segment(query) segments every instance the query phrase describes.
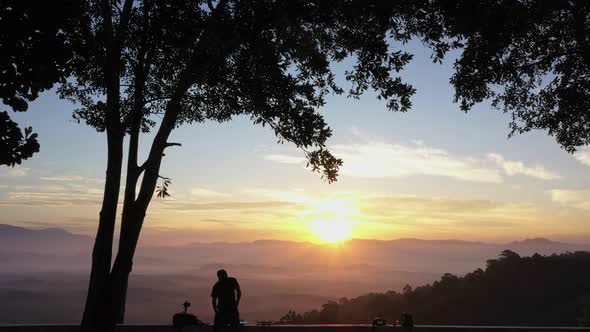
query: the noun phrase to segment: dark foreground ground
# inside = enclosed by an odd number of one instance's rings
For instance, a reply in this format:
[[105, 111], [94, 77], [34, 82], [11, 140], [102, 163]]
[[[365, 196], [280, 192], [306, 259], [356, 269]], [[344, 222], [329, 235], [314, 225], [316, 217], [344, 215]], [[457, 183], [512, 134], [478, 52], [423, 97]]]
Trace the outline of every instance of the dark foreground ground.
[[[407, 329], [399, 327], [380, 327], [373, 330], [370, 326], [364, 325], [310, 325], [288, 326], [276, 326], [266, 327], [246, 326], [241, 328], [239, 332], [374, 332], [397, 332], [408, 331]], [[436, 332], [441, 331], [474, 332], [479, 331], [492, 332], [496, 331], [501, 332], [530, 332], [553, 331], [590, 331], [590, 328], [572, 327], [506, 327], [484, 326], [441, 326], [425, 325], [423, 326], [417, 326], [412, 330], [415, 332]], [[27, 326], [21, 325], [14, 325], [12, 326], [0, 326], [0, 332], [77, 332], [80, 327], [72, 325], [31, 325]], [[117, 330], [121, 332], [176, 332], [180, 331], [201, 332], [212, 332], [212, 327], [208, 326], [204, 327], [188, 327], [181, 330], [176, 329], [170, 326], [162, 325], [127, 325], [123, 326], [119, 326]]]

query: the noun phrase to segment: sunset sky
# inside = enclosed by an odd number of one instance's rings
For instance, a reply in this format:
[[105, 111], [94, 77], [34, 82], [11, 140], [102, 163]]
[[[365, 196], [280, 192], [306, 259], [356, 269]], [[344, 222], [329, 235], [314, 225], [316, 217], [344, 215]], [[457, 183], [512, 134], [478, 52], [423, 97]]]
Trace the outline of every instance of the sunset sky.
[[[141, 244], [160, 244], [267, 239], [307, 241], [328, 241], [351, 237], [358, 238], [393, 239], [407, 237], [430, 239], [456, 239], [490, 241], [506, 241], [541, 236], [563, 241], [586, 242], [590, 240], [588, 221], [590, 214], [590, 151], [581, 151], [574, 155], [566, 153], [544, 132], [534, 132], [507, 139], [510, 116], [483, 104], [464, 115], [452, 101], [453, 92], [448, 80], [452, 73], [453, 53], [442, 65], [432, 64], [429, 52], [414, 42], [407, 47], [416, 56], [401, 76], [417, 89], [410, 113], [392, 113], [370, 92], [357, 101], [343, 96], [330, 96], [322, 112], [333, 130], [329, 145], [333, 153], [345, 161], [338, 182], [330, 185], [305, 168], [304, 154], [290, 144], [277, 145], [275, 135], [266, 128], [255, 126], [245, 117], [224, 124], [208, 123], [183, 127], [175, 131], [170, 141], [182, 143], [182, 147], [168, 149], [160, 174], [173, 178], [171, 199], [154, 199], [147, 216]], [[54, 92], [47, 92], [31, 105], [28, 113], [10, 115], [23, 126], [32, 126], [40, 136], [41, 152], [17, 168], [0, 168], [0, 223], [31, 227], [61, 227], [73, 232], [92, 235], [96, 230], [106, 163], [106, 141], [104, 135], [72, 120], [71, 113], [76, 106], [57, 98]], [[144, 153], [151, 138], [143, 137]], [[340, 73], [347, 64], [338, 64], [335, 68]]]

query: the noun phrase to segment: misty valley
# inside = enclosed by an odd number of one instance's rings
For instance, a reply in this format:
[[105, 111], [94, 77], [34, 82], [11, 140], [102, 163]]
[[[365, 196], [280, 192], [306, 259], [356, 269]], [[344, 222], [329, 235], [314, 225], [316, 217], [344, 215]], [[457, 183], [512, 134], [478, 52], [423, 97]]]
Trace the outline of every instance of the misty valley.
[[[504, 244], [497, 244], [456, 240], [432, 241], [413, 239], [400, 239], [388, 241], [366, 240], [351, 240], [337, 245], [268, 240], [236, 243], [198, 243], [175, 246], [158, 246], [140, 245], [135, 259], [127, 302], [126, 324], [169, 324], [173, 314], [181, 310], [181, 305], [186, 299], [192, 303], [191, 311], [204, 321], [211, 322], [213, 314], [210, 305], [211, 288], [216, 279], [215, 272], [222, 267], [239, 280], [243, 294], [240, 310], [241, 318], [251, 322], [258, 320], [278, 320], [289, 312], [304, 313], [347, 298], [351, 300], [369, 293], [403, 292], [406, 285], [416, 288], [440, 280], [445, 273], [462, 276], [479, 268], [485, 268], [487, 259], [495, 258], [504, 250], [509, 249], [523, 256], [529, 256], [537, 253], [543, 255], [590, 250], [590, 245], [570, 244], [541, 239], [532, 239]], [[93, 239], [58, 229], [35, 230], [1, 224], [0, 234], [0, 324], [37, 323], [79, 323], [87, 289], [89, 262]], [[350, 318], [352, 323], [366, 323], [372, 318], [370, 313]], [[398, 314], [383, 312], [382, 316]], [[390, 306], [386, 301], [382, 308]]]

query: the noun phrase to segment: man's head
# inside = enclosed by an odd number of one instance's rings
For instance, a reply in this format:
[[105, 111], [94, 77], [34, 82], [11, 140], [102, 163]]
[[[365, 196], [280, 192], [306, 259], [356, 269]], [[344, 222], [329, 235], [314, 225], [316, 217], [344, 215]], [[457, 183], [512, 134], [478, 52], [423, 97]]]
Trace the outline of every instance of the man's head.
[[227, 272], [223, 269], [219, 270], [217, 272], [218, 279], [221, 280], [228, 277], [228, 276]]

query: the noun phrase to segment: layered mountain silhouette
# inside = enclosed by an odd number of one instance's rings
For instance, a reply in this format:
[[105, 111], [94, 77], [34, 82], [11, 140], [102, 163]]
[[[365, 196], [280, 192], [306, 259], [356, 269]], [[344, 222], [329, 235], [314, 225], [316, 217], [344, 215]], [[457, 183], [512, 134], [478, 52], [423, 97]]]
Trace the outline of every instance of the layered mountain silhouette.
[[[411, 238], [402, 238], [389, 241], [354, 239], [335, 247], [305, 242], [270, 240], [258, 240], [251, 242], [229, 243], [197, 243], [175, 246], [158, 246], [140, 245], [134, 265], [135, 271], [152, 272], [209, 272], [221, 264], [235, 267], [245, 273], [270, 278], [304, 268], [307, 273], [320, 272], [328, 267], [331, 272], [355, 274], [360, 270], [368, 272], [416, 272], [438, 274], [447, 272], [464, 273], [484, 265], [487, 259], [506, 249], [512, 250], [522, 255], [547, 254], [590, 250], [590, 245], [564, 243], [542, 238], [534, 238], [502, 244], [457, 240], [426, 240]], [[0, 262], [12, 262], [12, 266], [4, 264], [0, 265], [0, 272], [30, 271], [33, 266], [37, 271], [50, 270], [81, 272], [87, 270], [94, 238], [89, 236], [74, 234], [60, 228], [32, 229], [0, 224]]]

